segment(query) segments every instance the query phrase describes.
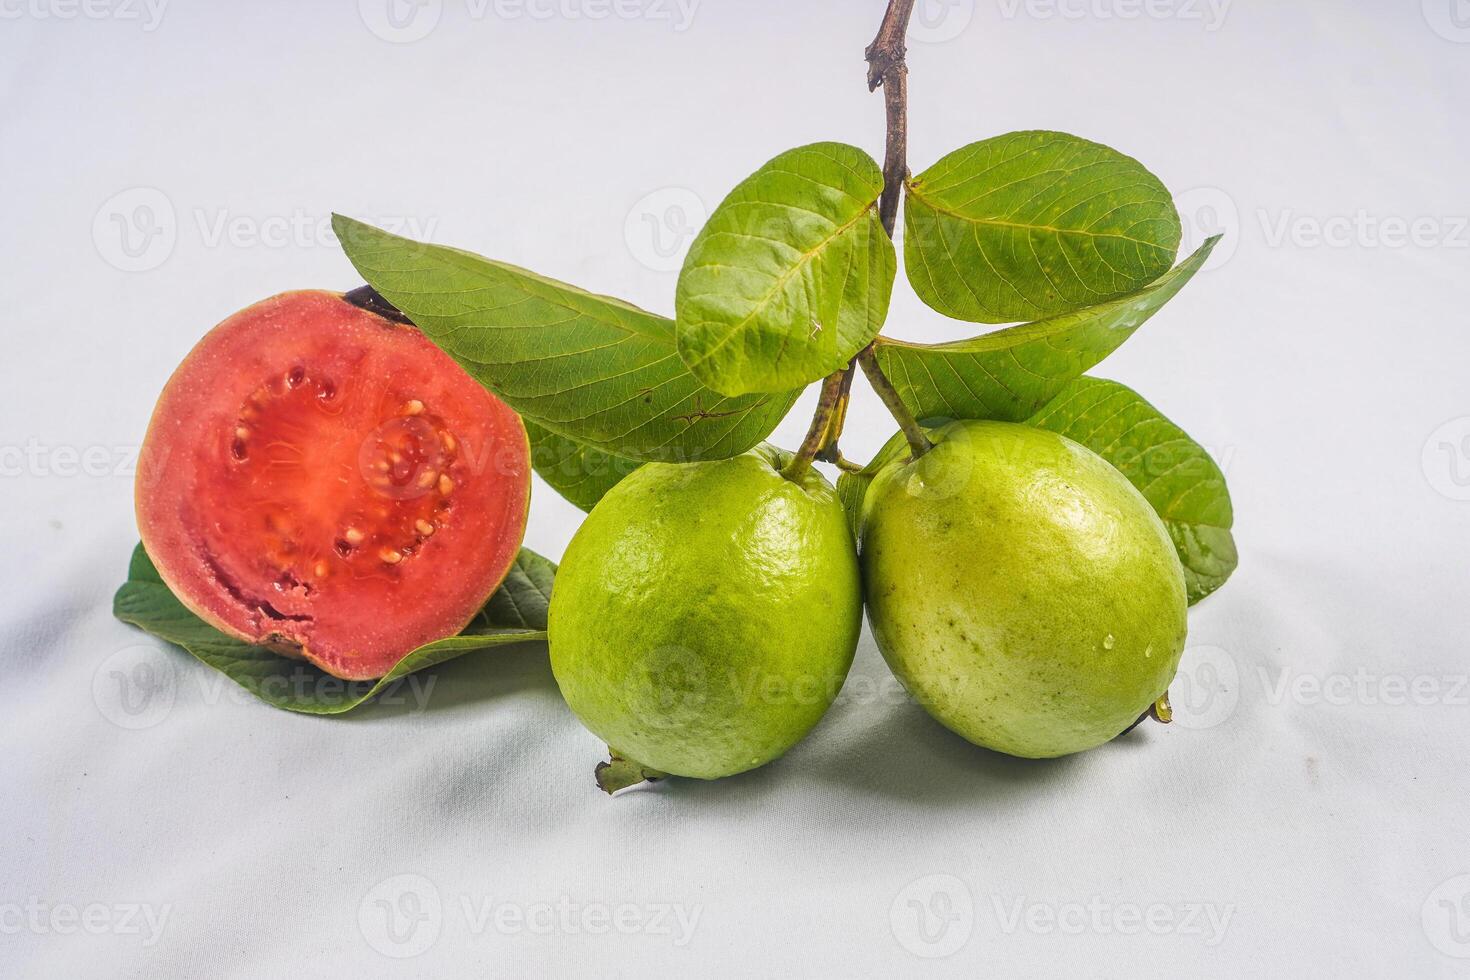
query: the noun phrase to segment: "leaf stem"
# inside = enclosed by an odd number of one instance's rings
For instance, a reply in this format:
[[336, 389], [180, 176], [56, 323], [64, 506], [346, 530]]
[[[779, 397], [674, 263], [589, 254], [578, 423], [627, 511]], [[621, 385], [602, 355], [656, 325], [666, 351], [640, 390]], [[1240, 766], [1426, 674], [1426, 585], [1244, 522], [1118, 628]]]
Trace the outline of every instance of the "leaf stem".
[[917, 459], [934, 447], [876, 361], [873, 345], [869, 345], [856, 357], [868, 381], [899, 425], [909, 444], [913, 459]]
[[798, 480], [807, 470], [818, 453], [825, 449], [836, 438], [830, 435], [843, 393], [843, 380], [851, 369], [851, 365], [846, 369], [835, 372], [824, 379], [816, 408], [806, 437], [794, 456], [782, 471], [782, 475], [789, 480]]

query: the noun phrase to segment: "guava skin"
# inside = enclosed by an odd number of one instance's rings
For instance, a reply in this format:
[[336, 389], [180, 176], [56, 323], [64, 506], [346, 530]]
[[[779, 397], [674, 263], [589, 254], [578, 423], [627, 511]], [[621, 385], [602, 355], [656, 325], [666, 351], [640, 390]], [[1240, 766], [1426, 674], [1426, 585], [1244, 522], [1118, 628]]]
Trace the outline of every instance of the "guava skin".
[[662, 773], [712, 779], [755, 768], [783, 755], [821, 719], [840, 688], [851, 664], [861, 625], [861, 588], [855, 545], [839, 500], [830, 484], [810, 469], [795, 482], [779, 474], [785, 455], [763, 445], [732, 459], [687, 464], [646, 463], [606, 494], [577, 531], [559, 567], [549, 610], [549, 659], [561, 692], [578, 719], [620, 756]]
[[1015, 756], [1046, 759], [1079, 752], [1109, 741], [1128, 728], [1168, 689], [1185, 644], [1187, 603], [1183, 570], [1164, 526], [1144, 497], [1109, 463], [1083, 446], [1055, 433], [1010, 423], [965, 420], [933, 432], [934, 448], [912, 463], [906, 457], [881, 470], [867, 491], [862, 511], [861, 558], [870, 623], [879, 649], [902, 684], [938, 721], [973, 743]]

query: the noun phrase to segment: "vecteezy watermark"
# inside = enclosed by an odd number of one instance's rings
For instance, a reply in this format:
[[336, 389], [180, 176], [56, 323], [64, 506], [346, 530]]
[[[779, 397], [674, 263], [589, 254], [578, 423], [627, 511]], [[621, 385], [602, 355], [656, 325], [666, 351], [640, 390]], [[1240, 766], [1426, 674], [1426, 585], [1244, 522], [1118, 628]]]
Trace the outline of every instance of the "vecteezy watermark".
[[25, 444], [0, 445], [0, 478], [34, 477], [39, 478], [116, 478], [131, 479], [135, 476], [139, 450], [139, 445], [96, 445], [82, 446], [66, 444], [50, 445], [31, 438]]
[[1216, 727], [1232, 715], [1240, 699], [1240, 672], [1235, 658], [1223, 647], [1201, 644], [1187, 647], [1169, 691], [1174, 723], [1185, 729], [1200, 730]]
[[1263, 208], [1257, 212], [1267, 247], [1278, 248], [1288, 245], [1304, 249], [1326, 248], [1337, 249], [1470, 249], [1470, 215], [1420, 216], [1376, 215], [1363, 209], [1347, 214], [1321, 216], [1300, 213], [1288, 207], [1275, 214]]
[[1436, 34], [1445, 39], [1457, 43], [1470, 43], [1470, 0], [1421, 0], [1421, 7], [1425, 21]]
[[1236, 910], [1236, 905], [1205, 902], [1150, 902], [1114, 901], [1096, 895], [1086, 901], [1029, 901], [1025, 896], [1008, 898], [992, 896], [993, 911], [1001, 932], [1009, 936], [1021, 932], [1042, 935], [1132, 935], [1177, 936], [1200, 939], [1206, 947], [1217, 947], [1223, 940]]
[[896, 894], [890, 907], [890, 927], [893, 935], [903, 949], [920, 958], [937, 959], [950, 956], [962, 949], [969, 941], [974, 930], [975, 914], [973, 895], [964, 881], [952, 874], [932, 874], [909, 883]]
[[917, 0], [912, 12], [907, 39], [924, 43], [943, 43], [958, 37], [972, 22], [975, 11], [975, 0]]
[[406, 958], [419, 955], [431, 948], [439, 937], [443, 919], [441, 899], [437, 887], [425, 877], [415, 874], [400, 874], [377, 883], [363, 896], [358, 909], [358, 923], [360, 932], [371, 947], [382, 955], [394, 958]]
[[25, 902], [0, 902], [0, 935], [17, 935], [26, 932], [37, 935], [71, 935], [81, 932], [93, 935], [138, 936], [144, 948], [152, 947], [161, 939], [172, 909], [172, 904], [155, 905], [144, 903], [110, 903], [93, 902], [80, 905], [68, 902], [48, 902], [32, 895]]
[[[179, 670], [180, 654], [161, 645], [133, 644], [118, 650], [102, 661], [94, 672], [92, 684], [93, 701], [103, 717], [124, 730], [139, 731], [152, 728], [167, 720], [183, 692], [209, 707], [220, 704], [253, 705], [264, 699], [282, 699], [326, 705], [339, 705], [360, 700], [371, 692], [377, 681], [353, 681], [336, 678], [306, 663], [286, 662], [281, 672], [256, 679], [256, 694], [240, 686], [218, 671]], [[417, 672], [394, 680], [373, 696], [375, 703], [388, 706], [406, 706], [419, 713], [427, 708], [438, 680], [434, 674]]]
[[1421, 457], [1422, 472], [1431, 487], [1442, 496], [1454, 501], [1470, 501], [1470, 416], [1461, 416], [1443, 423], [1432, 432], [1422, 448]]
[[990, 912], [994, 934], [1075, 935], [1168, 935], [1199, 939], [1205, 946], [1214, 947], [1223, 942], [1237, 906], [1210, 902], [1124, 901], [1095, 895], [1085, 900], [1038, 901], [1022, 896], [991, 895], [988, 907], [977, 908], [972, 887], [952, 874], [930, 874], [909, 883], [897, 892], [890, 907], [890, 927], [900, 946], [917, 957], [933, 959], [951, 956], [969, 944], [982, 910]]
[[365, 940], [377, 952], [396, 959], [418, 956], [434, 945], [452, 914], [461, 919], [453, 925], [476, 937], [492, 933], [499, 936], [630, 935], [645, 935], [666, 940], [679, 949], [690, 944], [704, 911], [701, 904], [580, 901], [565, 895], [550, 900], [504, 901], [486, 895], [464, 894], [447, 903], [442, 901], [439, 890], [430, 880], [419, 874], [400, 874], [377, 883], [363, 896], [358, 908], [358, 926]]
[[438, 24], [443, 14], [443, 0], [358, 0], [359, 15], [370, 32], [381, 39], [396, 44], [412, 43], [428, 36]]
[[103, 202], [94, 216], [92, 230], [94, 244], [102, 258], [115, 268], [127, 272], [140, 272], [155, 269], [164, 263], [173, 252], [177, 239], [177, 218], [172, 202], [161, 190], [149, 187], [136, 187], [122, 191]]
[[133, 644], [118, 650], [100, 663], [93, 675], [92, 690], [94, 702], [103, 716], [120, 728], [138, 730], [150, 728], [162, 722], [171, 712], [177, 697], [178, 679], [172, 657], [158, 646], [149, 644]]
[[1470, 874], [1461, 874], [1444, 881], [1429, 894], [1421, 909], [1421, 924], [1426, 937], [1436, 950], [1445, 955], [1456, 958], [1470, 958]]
[[[282, 213], [242, 214], [226, 208], [192, 207], [181, 217], [172, 200], [158, 188], [135, 186], [106, 199], [93, 217], [92, 237], [100, 257], [123, 272], [146, 272], [160, 267], [173, 253], [182, 235], [204, 248], [267, 249], [338, 248], [338, 241], [332, 229], [330, 213], [314, 213], [299, 207]], [[364, 219], [389, 232], [417, 240], [432, 239], [439, 219], [396, 215], [379, 215]]]
[[1197, 22], [1209, 33], [1223, 28], [1234, 0], [998, 0], [1003, 18], [1013, 20], [1022, 17], [1045, 21], [1080, 21], [1085, 20], [1130, 22], [1143, 19], [1164, 21]]
[[1362, 666], [1350, 672], [1319, 674], [1295, 671], [1283, 666], [1273, 678], [1265, 667], [1258, 667], [1259, 677], [1268, 703], [1274, 707], [1283, 705], [1343, 707], [1351, 706], [1424, 707], [1439, 706], [1462, 707], [1470, 706], [1470, 674], [1417, 674], [1379, 673]]
[[144, 33], [151, 33], [160, 26], [170, 0], [0, 0], [0, 20], [73, 21], [77, 20], [108, 21], [138, 25]]
[[1292, 208], [1257, 207], [1246, 219], [1233, 196], [1219, 187], [1197, 187], [1176, 195], [1175, 202], [1182, 224], [1181, 254], [1190, 254], [1214, 234], [1223, 235], [1203, 269], [1210, 270], [1222, 266], [1234, 256], [1246, 236], [1272, 249], [1453, 250], [1470, 249], [1470, 214], [1448, 214], [1440, 215], [1375, 213], [1365, 209], [1335, 214], [1311, 214]]
[[688, 247], [708, 216], [708, 210], [702, 199], [690, 189], [679, 187], [665, 187], [643, 195], [627, 212], [624, 229], [625, 243], [633, 257], [646, 268], [658, 272], [675, 272], [679, 270]]
[[[474, 23], [489, 19], [500, 21], [599, 21], [611, 19], [668, 23], [677, 34], [690, 28], [702, 0], [462, 0], [466, 17]], [[445, 0], [358, 0], [360, 18], [372, 34], [390, 43], [403, 44], [422, 40], [435, 30], [444, 15]]]
[[1193, 188], [1175, 196], [1175, 205], [1181, 219], [1182, 235], [1180, 255], [1190, 255], [1205, 243], [1208, 238], [1217, 235], [1222, 236], [1201, 271], [1208, 271], [1222, 266], [1233, 257], [1240, 241], [1240, 219], [1239, 210], [1233, 198], [1220, 188], [1207, 186]]

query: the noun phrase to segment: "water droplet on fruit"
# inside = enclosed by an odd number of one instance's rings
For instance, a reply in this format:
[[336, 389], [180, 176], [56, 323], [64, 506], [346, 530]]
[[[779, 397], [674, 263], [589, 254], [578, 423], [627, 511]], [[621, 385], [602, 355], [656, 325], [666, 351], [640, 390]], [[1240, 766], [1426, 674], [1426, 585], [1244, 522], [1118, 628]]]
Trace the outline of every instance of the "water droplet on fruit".
[[1103, 648], [1106, 650], [1112, 650], [1115, 645], [1115, 637], [1110, 633], [1106, 635], [1103, 641]]

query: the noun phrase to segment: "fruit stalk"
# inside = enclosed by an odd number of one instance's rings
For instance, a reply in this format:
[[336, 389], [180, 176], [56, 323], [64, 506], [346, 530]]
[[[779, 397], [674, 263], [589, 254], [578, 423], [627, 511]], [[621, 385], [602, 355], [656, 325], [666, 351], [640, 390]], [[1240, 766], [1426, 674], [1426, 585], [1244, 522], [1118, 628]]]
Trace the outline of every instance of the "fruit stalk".
[[840, 428], [841, 414], [845, 414], [844, 396], [844, 378], [850, 379], [851, 363], [847, 368], [829, 375], [823, 382], [818, 402], [807, 434], [800, 447], [789, 463], [782, 469], [782, 475], [790, 480], [798, 481], [817, 455], [835, 443], [835, 437], [831, 435], [833, 428]]

